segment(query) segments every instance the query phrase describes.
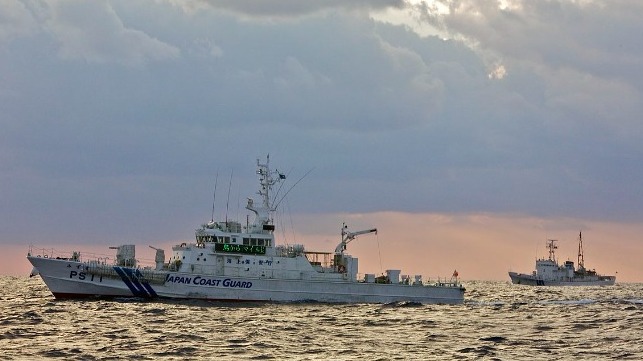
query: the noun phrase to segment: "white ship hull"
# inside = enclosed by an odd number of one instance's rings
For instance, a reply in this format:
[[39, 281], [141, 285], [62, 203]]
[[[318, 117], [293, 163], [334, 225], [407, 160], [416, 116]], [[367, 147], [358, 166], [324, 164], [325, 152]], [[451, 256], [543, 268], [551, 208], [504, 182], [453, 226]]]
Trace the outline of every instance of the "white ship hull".
[[508, 272], [513, 284], [517, 284], [535, 286], [607, 286], [615, 284], [615, 276], [576, 277], [564, 279], [543, 279], [543, 278], [528, 274], [522, 274], [514, 272]]
[[142, 270], [116, 266], [107, 266], [97, 270], [89, 263], [70, 260], [28, 256], [29, 260], [39, 273], [45, 283], [56, 298], [79, 298], [102, 297], [107, 298], [122, 297], [194, 299], [230, 301], [291, 302], [366, 303], [415, 302], [425, 304], [458, 304], [463, 302], [465, 289], [458, 284], [417, 285], [368, 283], [345, 280], [275, 279], [267, 278], [222, 276], [180, 272]]

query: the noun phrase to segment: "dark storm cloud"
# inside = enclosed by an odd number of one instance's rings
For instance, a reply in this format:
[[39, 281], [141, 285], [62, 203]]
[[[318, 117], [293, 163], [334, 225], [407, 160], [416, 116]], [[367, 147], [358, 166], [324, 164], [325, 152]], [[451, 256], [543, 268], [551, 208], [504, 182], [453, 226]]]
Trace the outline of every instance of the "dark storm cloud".
[[[254, 158], [271, 152], [275, 166], [290, 171], [294, 180], [313, 167], [315, 171], [290, 194], [301, 212], [359, 212], [387, 210], [418, 212], [491, 212], [622, 219], [641, 217], [638, 188], [643, 179], [640, 117], [642, 105], [640, 64], [643, 58], [633, 35], [642, 31], [635, 6], [629, 3], [571, 2], [512, 2], [504, 9], [491, 2], [454, 2], [451, 14], [421, 8], [415, 15], [441, 29], [440, 36], [418, 36], [409, 26], [396, 26], [370, 18], [368, 10], [401, 9], [400, 2], [271, 2], [271, 9], [253, 2], [222, 2], [196, 3], [152, 1], [8, 1], [0, 17], [0, 106], [0, 175], [1, 215], [12, 220], [7, 235], [41, 234], [43, 228], [60, 235], [82, 223], [79, 235], [100, 238], [99, 234], [185, 234], [186, 229], [168, 229], [168, 216], [179, 225], [191, 225], [202, 216], [209, 219], [210, 195], [217, 170], [228, 177], [234, 168], [237, 199], [253, 194]], [[280, 17], [297, 21], [264, 21]], [[37, 218], [40, 229], [28, 226]]]

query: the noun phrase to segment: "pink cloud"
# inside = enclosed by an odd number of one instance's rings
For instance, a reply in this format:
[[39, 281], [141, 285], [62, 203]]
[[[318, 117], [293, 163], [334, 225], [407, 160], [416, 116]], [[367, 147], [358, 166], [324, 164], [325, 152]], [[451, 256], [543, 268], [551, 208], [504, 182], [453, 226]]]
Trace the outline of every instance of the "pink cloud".
[[[643, 224], [579, 220], [570, 218], [549, 219], [491, 214], [451, 214], [382, 212], [366, 214], [334, 214], [296, 217], [294, 224], [311, 225], [308, 229], [319, 231], [307, 233], [297, 228], [294, 232], [277, 232], [278, 243], [284, 243], [280, 236], [285, 233], [291, 235], [287, 242], [304, 244], [307, 250], [332, 252], [339, 241], [341, 222], [346, 222], [353, 231], [377, 227], [379, 233], [359, 237], [348, 245], [348, 253], [359, 259], [360, 273], [380, 273], [388, 269], [402, 269], [402, 274], [423, 275], [424, 280], [449, 277], [456, 268], [462, 280], [492, 280], [509, 281], [507, 271], [532, 272], [536, 258], [546, 256], [545, 239], [550, 238], [559, 239], [558, 257], [561, 262], [568, 259], [576, 261], [578, 233], [582, 228], [586, 266], [604, 274], [617, 274], [617, 282], [643, 282], [643, 272], [640, 268], [640, 236], [643, 232]], [[0, 264], [0, 275], [28, 275], [32, 269], [25, 257], [29, 249], [29, 244], [5, 245], [5, 262]], [[118, 244], [99, 245], [55, 245], [55, 249], [70, 251], [79, 250], [84, 254], [95, 253], [113, 257], [114, 251], [107, 248]], [[156, 243], [137, 244], [137, 258], [151, 262], [154, 258], [154, 251], [148, 245], [165, 249], [167, 256], [170, 252], [172, 244], [180, 242], [163, 241]], [[51, 249], [52, 245], [41, 244], [34, 247]], [[335, 228], [327, 226], [335, 224]]]

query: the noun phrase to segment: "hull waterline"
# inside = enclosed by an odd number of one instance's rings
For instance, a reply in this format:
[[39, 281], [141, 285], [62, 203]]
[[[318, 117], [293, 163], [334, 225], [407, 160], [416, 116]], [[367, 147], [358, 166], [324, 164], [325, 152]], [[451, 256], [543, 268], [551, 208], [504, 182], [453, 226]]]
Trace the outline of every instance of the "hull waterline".
[[516, 272], [509, 272], [509, 275], [513, 284], [535, 286], [610, 286], [615, 284], [615, 277], [605, 276], [610, 278], [603, 279], [573, 280], [566, 281], [562, 280], [548, 280], [540, 279], [532, 275], [515, 273]]

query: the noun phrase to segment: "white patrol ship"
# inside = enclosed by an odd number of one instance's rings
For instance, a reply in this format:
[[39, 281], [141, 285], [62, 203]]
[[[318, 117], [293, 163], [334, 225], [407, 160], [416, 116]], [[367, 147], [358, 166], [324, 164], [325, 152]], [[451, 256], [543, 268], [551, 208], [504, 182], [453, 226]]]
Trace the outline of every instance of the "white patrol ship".
[[557, 249], [556, 240], [551, 239], [547, 240], [547, 246], [549, 253], [548, 259], [538, 259], [536, 262], [536, 269], [530, 274], [525, 274], [513, 272], [508, 272], [513, 284], [517, 284], [537, 286], [589, 286], [614, 285], [616, 277], [601, 275], [594, 270], [586, 269], [584, 265], [584, 254], [582, 242], [582, 231], [579, 235], [578, 262], [578, 268], [575, 268], [573, 261], [566, 261], [563, 265], [559, 265], [555, 256], [555, 249]]
[[341, 230], [341, 241], [333, 252], [309, 252], [301, 245], [279, 245], [275, 244], [273, 216], [275, 207], [271, 192], [274, 185], [286, 178], [282, 173], [269, 170], [269, 156], [264, 164], [257, 162], [262, 204], [257, 206], [249, 197], [246, 208], [255, 214], [254, 222], [243, 225], [236, 221], [217, 222], [213, 220], [196, 230], [196, 242], [179, 244], [172, 247], [172, 253], [166, 262], [164, 249], [156, 249], [155, 267], [141, 267], [135, 259], [135, 245], [122, 245], [116, 248], [116, 259], [112, 263], [106, 258], [87, 259], [78, 251], [69, 256], [59, 257], [52, 253], [35, 254], [32, 247], [27, 257], [52, 293], [57, 298], [116, 297], [195, 299], [231, 301], [289, 302], [374, 303], [409, 302], [451, 304], [462, 303], [465, 289], [458, 281], [457, 276], [449, 280], [428, 283], [423, 281], [421, 276], [400, 276], [400, 270], [387, 270], [385, 274], [378, 277], [373, 274], [358, 275], [358, 259], [346, 254], [346, 245], [359, 235], [378, 232], [374, 229], [350, 232], [345, 224]]

